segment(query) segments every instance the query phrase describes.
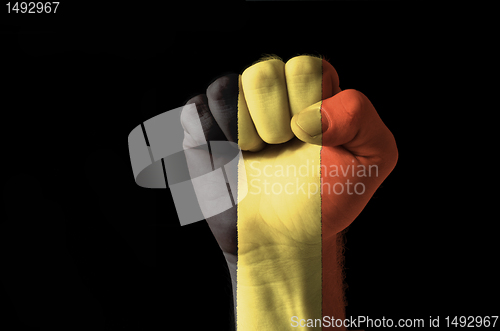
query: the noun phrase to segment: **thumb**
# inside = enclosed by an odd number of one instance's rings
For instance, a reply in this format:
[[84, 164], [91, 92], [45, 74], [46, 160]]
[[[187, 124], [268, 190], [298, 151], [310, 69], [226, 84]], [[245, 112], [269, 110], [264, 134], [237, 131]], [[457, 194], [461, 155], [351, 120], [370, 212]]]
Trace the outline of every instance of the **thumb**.
[[382, 121], [372, 104], [365, 95], [358, 91], [351, 89], [340, 92], [336, 95], [308, 107], [293, 117], [291, 123], [292, 130], [299, 139], [308, 143], [331, 147], [342, 146], [354, 155], [362, 157], [385, 157], [390, 156], [397, 159], [397, 150], [395, 141], [392, 134]]
[[321, 110], [323, 101], [320, 101], [304, 109], [298, 113], [293, 116], [291, 120], [291, 128], [296, 137], [302, 141], [311, 144], [322, 145], [322, 132], [327, 131], [327, 122], [323, 120], [323, 115], [322, 117]]

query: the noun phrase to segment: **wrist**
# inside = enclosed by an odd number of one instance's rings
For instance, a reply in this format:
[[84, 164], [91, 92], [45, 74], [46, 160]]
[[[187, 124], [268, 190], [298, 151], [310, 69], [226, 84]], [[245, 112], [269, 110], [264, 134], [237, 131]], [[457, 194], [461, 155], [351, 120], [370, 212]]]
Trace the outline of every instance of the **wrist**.
[[258, 329], [271, 329], [278, 330], [289, 324], [291, 316], [301, 316], [314, 319], [322, 317], [322, 284], [321, 261], [321, 243], [304, 245], [273, 245], [255, 250], [239, 256], [237, 272], [238, 276], [237, 297], [238, 316], [237, 317], [238, 331]]

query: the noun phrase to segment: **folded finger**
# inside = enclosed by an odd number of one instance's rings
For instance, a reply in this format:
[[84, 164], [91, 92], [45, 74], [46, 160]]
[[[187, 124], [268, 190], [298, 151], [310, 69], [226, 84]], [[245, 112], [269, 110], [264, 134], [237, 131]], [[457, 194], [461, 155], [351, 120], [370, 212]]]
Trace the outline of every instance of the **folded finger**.
[[251, 118], [246, 101], [244, 93], [242, 86], [242, 77], [243, 76], [239, 75], [239, 86], [238, 109], [238, 144], [241, 149], [245, 151], [250, 151], [255, 152], [260, 150], [265, 147], [265, 144], [257, 132], [254, 124]]
[[242, 75], [242, 85], [248, 110], [255, 126], [256, 130], [263, 141], [269, 144], [278, 144], [283, 143], [294, 137], [290, 127], [290, 113], [285, 78], [285, 64], [280, 59], [271, 59], [253, 65], [245, 70]]
[[216, 79], [207, 89], [206, 93], [211, 114], [224, 134], [228, 141], [237, 142], [237, 129], [238, 95], [238, 87], [239, 75], [235, 74], [229, 74]]
[[[226, 140], [225, 136], [211, 112], [208, 103], [208, 97], [204, 94], [200, 94], [190, 99], [185, 105], [193, 104], [197, 107], [184, 107], [181, 114], [181, 123], [185, 132], [184, 144], [186, 148], [192, 148], [201, 145], [206, 144], [207, 141], [216, 140]], [[200, 128], [200, 124], [197, 123], [201, 123], [201, 130]]]
[[295, 57], [286, 62], [285, 69], [286, 82], [291, 116], [293, 116], [314, 103], [321, 101], [322, 97], [322, 59], [316, 57], [303, 55]]

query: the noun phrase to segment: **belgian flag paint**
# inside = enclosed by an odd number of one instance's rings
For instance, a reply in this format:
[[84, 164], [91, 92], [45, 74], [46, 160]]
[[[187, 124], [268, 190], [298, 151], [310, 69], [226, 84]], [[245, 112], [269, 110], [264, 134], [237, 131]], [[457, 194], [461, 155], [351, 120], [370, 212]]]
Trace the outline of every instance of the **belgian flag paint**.
[[[241, 75], [233, 74], [220, 77], [209, 86], [205, 94], [194, 97], [188, 103], [195, 103], [196, 107], [187, 108], [180, 117], [185, 131], [184, 146], [196, 146], [202, 141], [226, 140], [237, 143], [243, 152], [237, 168], [237, 195], [229, 209], [206, 219], [227, 261], [231, 275], [236, 307], [237, 331], [292, 330], [300, 326], [308, 330], [345, 329], [322, 319], [326, 316], [341, 320], [345, 318], [345, 307], [342, 268], [342, 232], [360, 213], [378, 187], [396, 165], [398, 155], [394, 137], [379, 117], [374, 107], [365, 95], [355, 90], [340, 90], [337, 70], [326, 60], [317, 56], [302, 55], [285, 61], [274, 55], [262, 59], [244, 70]], [[219, 210], [218, 201], [232, 194], [230, 185], [217, 187], [208, 182], [198, 181], [197, 197], [204, 196], [204, 205]], [[197, 131], [191, 124], [199, 117], [203, 133]], [[212, 166], [226, 164], [212, 157]], [[224, 172], [226, 181], [234, 175]], [[197, 166], [188, 160], [188, 167]]]
[[[316, 321], [324, 316], [332, 316], [338, 319], [345, 319], [342, 261], [341, 232], [356, 218], [380, 184], [393, 168], [397, 158], [397, 149], [392, 135], [378, 116], [372, 104], [363, 94], [355, 90], [340, 91], [338, 73], [327, 60], [311, 56], [298, 56], [285, 62], [278, 58], [266, 58], [243, 71], [240, 83], [238, 125], [240, 146], [248, 146], [249, 151], [244, 154], [248, 193], [238, 206], [237, 330], [282, 330], [295, 329], [292, 317], [297, 316], [296, 320]], [[308, 330], [328, 329], [328, 323], [305, 324]]]

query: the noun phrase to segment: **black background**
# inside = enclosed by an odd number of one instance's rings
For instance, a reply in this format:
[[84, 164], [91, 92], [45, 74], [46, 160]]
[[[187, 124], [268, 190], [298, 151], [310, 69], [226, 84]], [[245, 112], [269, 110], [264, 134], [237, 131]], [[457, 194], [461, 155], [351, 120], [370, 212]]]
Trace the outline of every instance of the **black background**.
[[[461, 108], [471, 111], [461, 102], [468, 89], [449, 89], [462, 78], [455, 68], [463, 64], [449, 55], [471, 46], [456, 26], [436, 24], [438, 14], [382, 3], [273, 3], [257, 2], [249, 4], [215, 5], [194, 3], [173, 9], [142, 8], [130, 5], [110, 8], [61, 4], [59, 16], [2, 15], [2, 184], [2, 215], [0, 223], [1, 303], [0, 324], [10, 330], [65, 329], [203, 329], [210, 324], [223, 331], [230, 322], [230, 289], [224, 260], [205, 222], [179, 227], [169, 190], [147, 190], [135, 185], [129, 158], [127, 140], [130, 130], [151, 117], [184, 104], [190, 97], [203, 92], [214, 79], [227, 72], [240, 72], [263, 54], [274, 53], [286, 60], [300, 53], [324, 54], [339, 73], [341, 89], [355, 88], [368, 96], [393, 134], [399, 147], [399, 163], [346, 233], [347, 316], [368, 316], [372, 318], [425, 318], [440, 316], [442, 326], [447, 315], [498, 315], [497, 250], [490, 228], [494, 218], [484, 210], [494, 197], [474, 186], [483, 182], [475, 166], [481, 159], [463, 136], [456, 136], [454, 118]], [[448, 102], [458, 96], [458, 105]], [[144, 13], [156, 17], [144, 20]]]

